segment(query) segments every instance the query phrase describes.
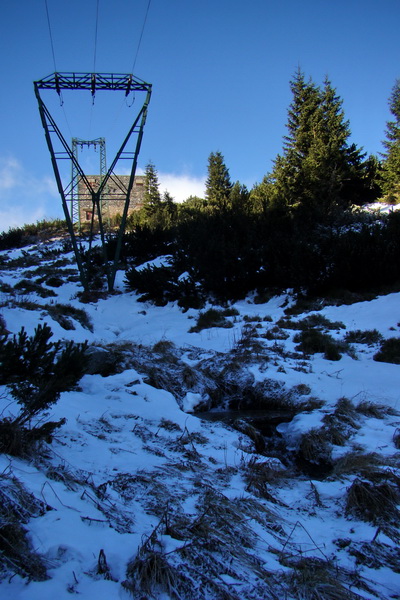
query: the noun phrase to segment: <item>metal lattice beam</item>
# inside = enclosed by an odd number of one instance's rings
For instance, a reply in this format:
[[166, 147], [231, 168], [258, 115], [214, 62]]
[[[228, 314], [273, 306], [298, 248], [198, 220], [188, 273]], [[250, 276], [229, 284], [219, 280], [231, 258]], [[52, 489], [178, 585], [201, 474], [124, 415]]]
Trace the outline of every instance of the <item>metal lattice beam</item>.
[[[100, 177], [100, 185], [107, 173], [106, 162], [106, 147], [105, 138], [97, 138], [93, 140], [84, 140], [79, 138], [73, 137], [71, 146], [73, 155], [75, 159], [72, 163], [71, 179], [72, 185], [70, 194], [71, 198], [70, 207], [71, 216], [73, 224], [78, 226], [79, 231], [81, 226], [81, 215], [80, 202], [82, 201], [79, 174], [75, 164], [78, 163], [78, 148], [89, 147], [93, 146], [95, 150], [98, 145], [100, 149], [100, 169], [99, 173]], [[100, 197], [100, 205], [103, 216], [109, 221], [109, 200], [106, 189]]]
[[[80, 273], [82, 285], [86, 291], [90, 286], [90, 275], [80, 253], [74, 228], [73, 216], [68, 209], [68, 202], [72, 203], [80, 181], [82, 181], [92, 201], [92, 223], [89, 244], [90, 248], [93, 240], [93, 221], [96, 213], [102, 245], [109, 291], [113, 290], [129, 208], [130, 198], [134, 180], [151, 94], [152, 86], [130, 74], [78, 73], [56, 73], [34, 83], [35, 93], [57, 184], [61, 199], [63, 209]], [[55, 90], [60, 97], [62, 90], [86, 90], [91, 92], [93, 99], [97, 91], [124, 91], [126, 97], [132, 92], [145, 92], [144, 102], [139, 108], [135, 118], [112, 163], [102, 179], [97, 189], [94, 188], [80, 165], [74, 148], [69, 146], [42, 98], [40, 90]], [[120, 183], [121, 197], [125, 202], [120, 226], [118, 231], [115, 255], [110, 260], [107, 254], [101, 202], [107, 199], [107, 186], [110, 179]], [[131, 162], [131, 170], [128, 185], [123, 185], [115, 171], [117, 163], [121, 158]], [[71, 161], [72, 179], [64, 188], [58, 163], [67, 159]]]
[[151, 92], [151, 85], [136, 77], [131, 74], [93, 73], [64, 73], [56, 72], [34, 83], [37, 89], [52, 89], [58, 92], [62, 90], [84, 90], [95, 91], [114, 90], [125, 91], [126, 95], [133, 91], [140, 91]]

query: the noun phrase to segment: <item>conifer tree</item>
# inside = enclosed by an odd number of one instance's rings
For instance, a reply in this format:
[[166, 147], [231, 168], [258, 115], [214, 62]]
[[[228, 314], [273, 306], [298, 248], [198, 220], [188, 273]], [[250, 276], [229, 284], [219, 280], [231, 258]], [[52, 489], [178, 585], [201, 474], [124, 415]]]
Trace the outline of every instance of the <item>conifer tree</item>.
[[149, 162], [145, 168], [144, 192], [143, 199], [143, 205], [145, 218], [149, 225], [156, 225], [162, 211], [161, 195], [159, 189], [158, 173], [153, 163]]
[[[339, 208], [345, 208], [354, 201], [353, 196], [362, 192], [365, 170], [363, 162], [364, 155], [353, 145], [347, 144], [350, 134], [349, 123], [344, 118], [342, 101], [327, 78], [321, 89], [310, 78], [307, 82], [304, 75], [299, 69], [290, 83], [293, 98], [288, 111], [287, 134], [284, 139], [283, 153], [275, 159], [272, 173], [263, 180], [259, 193], [267, 194], [268, 205], [302, 213], [310, 219], [323, 219], [333, 213]], [[253, 193], [253, 197], [257, 197], [257, 193]]]
[[162, 205], [164, 220], [164, 225], [169, 227], [175, 223], [177, 219], [178, 211], [178, 207], [170, 193], [166, 190], [165, 190], [162, 197]]
[[382, 172], [382, 186], [384, 194], [384, 198], [391, 203], [400, 203], [400, 79], [395, 82], [389, 102], [390, 111], [395, 119], [388, 122], [386, 134], [387, 138], [383, 143], [386, 150], [383, 156], [384, 158]]
[[243, 214], [248, 213], [250, 208], [249, 203], [249, 198], [250, 194], [246, 186], [237, 181], [231, 188], [229, 198], [230, 206], [235, 213]]
[[208, 159], [208, 176], [206, 182], [206, 196], [209, 206], [218, 210], [226, 210], [229, 206], [229, 199], [232, 186], [230, 178], [229, 171], [225, 165], [223, 155], [219, 152], [211, 153]]
[[266, 189], [271, 195], [273, 205], [294, 208], [307, 202], [310, 191], [307, 187], [307, 179], [312, 180], [311, 169], [313, 165], [313, 159], [311, 151], [321, 127], [320, 93], [316, 85], [310, 80], [306, 81], [303, 73], [299, 69], [290, 83], [293, 98], [288, 111], [288, 120], [287, 124], [288, 134], [284, 138], [283, 155], [278, 155], [274, 162], [274, 168], [272, 174], [264, 182]]
[[153, 163], [149, 162], [145, 168], [145, 178], [144, 185], [145, 189], [144, 194], [144, 202], [145, 206], [154, 207], [154, 206], [158, 207], [161, 201], [161, 195], [159, 189], [158, 173]]

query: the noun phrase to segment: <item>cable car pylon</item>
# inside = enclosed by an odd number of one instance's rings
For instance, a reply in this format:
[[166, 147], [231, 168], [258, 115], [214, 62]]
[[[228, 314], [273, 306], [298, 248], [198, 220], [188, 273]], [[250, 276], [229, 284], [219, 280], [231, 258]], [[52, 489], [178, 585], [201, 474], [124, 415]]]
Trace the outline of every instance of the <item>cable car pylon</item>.
[[[94, 234], [93, 221], [95, 214], [97, 216], [109, 292], [114, 290], [115, 279], [120, 257], [130, 202], [130, 197], [134, 181], [152, 89], [152, 85], [129, 74], [97, 73], [65, 73], [55, 72], [43, 79], [34, 82], [35, 93], [38, 103], [40, 115], [59, 193], [61, 197], [62, 206], [76, 259], [82, 285], [85, 291], [90, 291], [90, 267], [85, 265], [74, 228], [73, 217], [68, 208], [68, 203], [73, 204], [79, 182], [83, 183], [92, 202], [92, 224], [89, 241], [89, 248], [91, 248]], [[54, 90], [61, 99], [62, 90], [87, 90], [94, 100], [96, 93], [107, 91], [124, 91], [126, 97], [131, 93], [142, 93], [143, 101], [141, 105], [138, 101], [140, 94], [136, 94], [136, 105], [138, 109], [131, 125], [109, 168], [101, 179], [100, 185], [95, 189], [79, 162], [75, 151], [66, 141], [44, 101], [42, 96], [44, 90]], [[116, 248], [113, 258], [108, 256], [101, 206], [103, 202], [112, 200], [107, 196], [108, 184], [111, 180], [120, 191], [124, 206], [120, 225], [118, 230]], [[119, 178], [115, 171], [117, 164], [121, 158], [131, 162], [129, 181], [127, 185]], [[71, 161], [72, 179], [64, 186], [60, 170], [60, 161]]]

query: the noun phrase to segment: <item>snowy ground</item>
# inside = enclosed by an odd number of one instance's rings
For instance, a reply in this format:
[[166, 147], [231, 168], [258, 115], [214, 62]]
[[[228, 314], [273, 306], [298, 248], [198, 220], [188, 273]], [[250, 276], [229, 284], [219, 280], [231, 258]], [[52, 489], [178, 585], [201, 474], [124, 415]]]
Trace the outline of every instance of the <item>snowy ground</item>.
[[[400, 598], [400, 575], [397, 525], [384, 516], [366, 521], [346, 511], [348, 492], [354, 481], [387, 482], [399, 485], [399, 461], [393, 437], [400, 427], [400, 366], [373, 360], [377, 345], [354, 344], [352, 355], [344, 354], [339, 361], [328, 361], [320, 354], [300, 357], [293, 341], [296, 330], [286, 329], [287, 339], [271, 340], [264, 336], [284, 315], [284, 310], [292, 301], [289, 293], [258, 306], [248, 299], [237, 303], [231, 328], [212, 328], [189, 334], [199, 311], [182, 312], [175, 304], [161, 308], [138, 302], [135, 294], [124, 291], [122, 272], [118, 274], [118, 294], [85, 306], [75, 298], [80, 285], [72, 281], [53, 289], [56, 297], [42, 298], [33, 293], [16, 293], [14, 287], [21, 279], [34, 278], [38, 264], [27, 267], [20, 257], [36, 257], [40, 247], [2, 253], [0, 311], [9, 333], [17, 333], [23, 325], [30, 336], [39, 323], [49, 323], [55, 338], [98, 345], [149, 349], [159, 342], [172, 342], [180, 359], [196, 372], [196, 356], [203, 358], [231, 356], [253, 324], [249, 344], [258, 343], [257, 350], [243, 367], [256, 384], [271, 380], [283, 383], [286, 390], [303, 389], [298, 400], [310, 405], [288, 422], [277, 426], [286, 451], [295, 453], [304, 433], [326, 427], [326, 416], [339, 419], [342, 430], [347, 417], [346, 440], [340, 445], [330, 444], [335, 470], [324, 477], [308, 475], [287, 463], [276, 450], [257, 455], [252, 438], [219, 422], [207, 421], [186, 411], [205, 397], [201, 389], [190, 390], [183, 380], [181, 398], [151, 385], [137, 361], [122, 372], [108, 376], [84, 375], [78, 391], [64, 393], [48, 418], [68, 420], [45, 452], [31, 461], [0, 455], [0, 490], [17, 481], [48, 509], [25, 524], [35, 551], [44, 558], [48, 579], [34, 582], [10, 573], [0, 580], [0, 598], [20, 600], [64, 600], [77, 593], [82, 600], [110, 600], [116, 598], [249, 599], [273, 598], [280, 599]], [[400, 294], [392, 294], [367, 302], [323, 309], [320, 314], [345, 326], [329, 332], [338, 340], [348, 331], [377, 329], [385, 338], [400, 336]], [[56, 303], [70, 304], [86, 310], [93, 324], [93, 333], [74, 320], [74, 329], [66, 330], [49, 316], [43, 305]], [[0, 391], [2, 416], [17, 412], [4, 387]], [[346, 418], [337, 410], [338, 399], [346, 397], [352, 407]], [[169, 366], [154, 353], [153, 369], [163, 372]], [[40, 260], [40, 266], [50, 265], [55, 259]], [[354, 457], [365, 457], [361, 468]]]

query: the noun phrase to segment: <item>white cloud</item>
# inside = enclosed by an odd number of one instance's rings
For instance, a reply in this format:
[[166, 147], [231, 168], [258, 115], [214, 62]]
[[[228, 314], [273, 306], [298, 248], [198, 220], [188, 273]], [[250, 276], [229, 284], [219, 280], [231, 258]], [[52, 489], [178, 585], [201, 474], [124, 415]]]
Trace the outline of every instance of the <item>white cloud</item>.
[[44, 219], [47, 217], [45, 207], [41, 206], [37, 207], [33, 207], [29, 210], [22, 206], [18, 206], [10, 208], [5, 208], [1, 205], [0, 210], [0, 230], [6, 231], [10, 228], [21, 227], [27, 224], [31, 224]]
[[0, 157], [0, 231], [4, 231], [12, 227], [22, 226], [29, 223], [34, 223], [39, 220], [56, 216], [61, 216], [61, 204], [54, 179], [50, 176], [38, 177], [33, 175], [14, 157]]
[[17, 185], [19, 179], [19, 175], [21, 171], [21, 164], [14, 158], [10, 157], [6, 159], [0, 159], [0, 193], [4, 190], [11, 189]]
[[[205, 189], [206, 177], [197, 177], [187, 174], [165, 173], [157, 171], [157, 175], [159, 183], [159, 188], [161, 193], [167, 190], [176, 202], [183, 202], [190, 196], [197, 196], [204, 199]], [[144, 175], [146, 170], [140, 167], [136, 171], [136, 175]], [[124, 175], [130, 174], [130, 170], [123, 170], [119, 169], [119, 174]]]
[[163, 193], [166, 189], [177, 202], [181, 202], [185, 200], [190, 196], [195, 196], [204, 197], [206, 177], [198, 177], [182, 174], [178, 174], [158, 173], [158, 177], [160, 185], [160, 191]]
[[[0, 231], [4, 231], [12, 227], [17, 227], [40, 220], [63, 216], [60, 199], [54, 178], [51, 176], [37, 177], [30, 173], [19, 160], [14, 157], [0, 157]], [[182, 202], [190, 196], [204, 197], [206, 177], [198, 177], [186, 174], [166, 173], [159, 172], [158, 176], [161, 194], [167, 190], [176, 202]], [[138, 169], [138, 174], [143, 174], [143, 170]]]

